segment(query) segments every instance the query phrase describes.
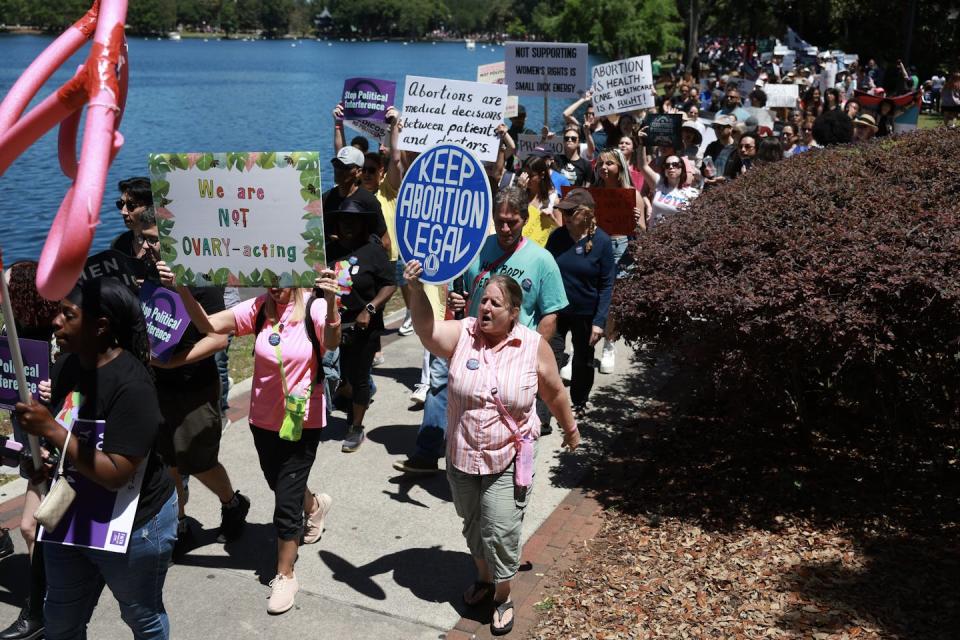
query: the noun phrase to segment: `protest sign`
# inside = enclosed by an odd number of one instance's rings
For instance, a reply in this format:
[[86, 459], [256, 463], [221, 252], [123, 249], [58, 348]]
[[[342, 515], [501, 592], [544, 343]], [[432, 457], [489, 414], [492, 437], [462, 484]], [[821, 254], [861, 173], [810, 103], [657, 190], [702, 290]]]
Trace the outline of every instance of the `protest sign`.
[[93, 255], [88, 258], [80, 275], [79, 281], [101, 277], [112, 277], [121, 281], [129, 288], [134, 291], [138, 290], [137, 278], [142, 279], [146, 272], [145, 264], [117, 250], [109, 249]]
[[795, 66], [796, 62], [796, 57], [792, 51], [785, 55], [781, 67], [781, 71], [785, 74], [793, 70]]
[[[631, 235], [635, 233], [637, 224], [634, 210], [637, 206], [635, 188], [611, 188], [587, 187], [595, 202], [595, 216], [597, 225], [610, 235]], [[564, 186], [561, 190], [564, 197], [574, 186]]]
[[496, 127], [502, 123], [504, 110], [507, 100], [507, 88], [503, 85], [414, 76], [406, 76], [403, 103], [404, 127], [400, 135], [399, 149], [411, 151], [423, 151], [437, 144], [448, 142], [461, 145], [472, 151], [483, 161], [496, 161], [500, 141], [495, 133]]
[[744, 109], [751, 115], [756, 118], [758, 127], [769, 127], [772, 131], [774, 124], [774, 118], [772, 113], [768, 108], [752, 107], [748, 107]]
[[507, 99], [506, 107], [504, 111], [504, 118], [513, 118], [517, 116], [519, 112], [519, 96], [509, 96], [508, 94]]
[[544, 140], [537, 134], [519, 134], [517, 142], [517, 150], [516, 155], [521, 161], [526, 159], [533, 151], [536, 147], [541, 146], [548, 150], [552, 155], [563, 154], [564, 152], [562, 136], [557, 135]]
[[[68, 481], [77, 494], [56, 528], [50, 532], [41, 526], [38, 539], [42, 541], [102, 550], [117, 553], [126, 553], [139, 499], [140, 489], [148, 460], [143, 459], [132, 477], [120, 490], [112, 491], [81, 474], [68, 459], [60, 481]], [[56, 420], [65, 426], [71, 423], [65, 416], [65, 412], [74, 414], [70, 430], [77, 441], [94, 447], [102, 443], [106, 426], [105, 420], [89, 420], [76, 418], [77, 406], [61, 411]]]
[[424, 270], [420, 280], [427, 283], [442, 284], [452, 280], [464, 272], [477, 256], [487, 235], [492, 210], [491, 191], [483, 166], [467, 148], [457, 144], [445, 143], [433, 147], [418, 156], [407, 171], [400, 188], [396, 208], [396, 229], [401, 259], [405, 262], [414, 259], [421, 261]]
[[[34, 399], [39, 400], [37, 384], [49, 378], [50, 354], [50, 346], [48, 342], [28, 339], [18, 339], [22, 356], [27, 387], [30, 394]], [[12, 411], [20, 399], [15, 367], [7, 336], [0, 336], [0, 408]]]
[[396, 82], [371, 78], [350, 78], [345, 81], [342, 99], [344, 119], [355, 120], [359, 119], [382, 122], [389, 106], [393, 106], [396, 92]]
[[787, 55], [791, 53], [791, 49], [784, 45], [777, 45], [774, 47], [773, 54], [775, 56], [783, 56]]
[[683, 119], [683, 114], [648, 114], [644, 121], [644, 126], [648, 128], [646, 132], [648, 144], [656, 146], [669, 146], [677, 150], [683, 149], [681, 130]]
[[904, 133], [917, 129], [920, 112], [920, 106], [917, 104], [913, 104], [900, 114], [895, 117], [894, 124], [894, 133]]
[[146, 324], [151, 356], [163, 362], [167, 361], [174, 352], [179, 342], [190, 323], [190, 319], [179, 294], [145, 280], [140, 290], [139, 298]]
[[497, 84], [505, 84], [505, 63], [501, 61], [477, 66], [477, 82]]
[[799, 95], [799, 85], [795, 84], [767, 84], [764, 88], [767, 98], [766, 106], [769, 108], [778, 108], [782, 107], [789, 108], [796, 108]]
[[347, 127], [364, 134], [368, 135], [374, 139], [379, 143], [385, 143], [389, 136], [390, 131], [388, 127], [384, 122], [380, 122], [360, 119], [361, 120], [345, 120], [344, 123]]
[[542, 96], [547, 95], [560, 98], [577, 98], [582, 96], [587, 87], [589, 80], [587, 73], [588, 48], [586, 44], [573, 43], [507, 42], [505, 46], [505, 68], [506, 84], [511, 95], [527, 95]]
[[161, 242], [161, 254], [176, 276], [178, 284], [249, 286], [312, 287], [316, 270], [325, 266], [319, 160], [318, 152], [203, 153], [150, 154], [148, 162]]
[[656, 90], [653, 80], [650, 57], [646, 55], [594, 66], [592, 75], [593, 93], [592, 99], [596, 115], [600, 116], [654, 107]]
[[737, 87], [740, 94], [742, 103], [746, 103], [749, 95], [754, 89], [756, 85], [756, 80], [741, 78], [737, 82]]

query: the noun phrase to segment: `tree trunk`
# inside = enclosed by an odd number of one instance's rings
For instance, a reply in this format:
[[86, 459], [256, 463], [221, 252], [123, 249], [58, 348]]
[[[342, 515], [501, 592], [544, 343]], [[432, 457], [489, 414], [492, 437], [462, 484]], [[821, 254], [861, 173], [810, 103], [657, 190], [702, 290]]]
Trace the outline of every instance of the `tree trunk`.
[[688, 17], [689, 27], [688, 34], [687, 53], [685, 63], [686, 68], [690, 69], [693, 59], [697, 55], [698, 49], [698, 38], [699, 24], [701, 17], [701, 9], [699, 0], [689, 0], [689, 13]]

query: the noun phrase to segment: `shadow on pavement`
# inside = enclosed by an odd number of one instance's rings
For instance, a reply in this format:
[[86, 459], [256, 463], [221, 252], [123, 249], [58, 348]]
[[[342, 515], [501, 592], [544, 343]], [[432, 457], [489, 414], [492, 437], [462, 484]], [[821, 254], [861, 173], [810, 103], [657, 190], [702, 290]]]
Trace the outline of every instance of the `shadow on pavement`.
[[386, 593], [372, 578], [392, 571], [394, 583], [408, 589], [419, 599], [431, 602], [447, 602], [462, 616], [467, 610], [461, 599], [462, 592], [473, 579], [475, 565], [467, 552], [444, 550], [437, 546], [423, 548], [411, 548], [389, 554], [363, 566], [355, 566], [348, 560], [328, 551], [321, 550], [318, 555], [331, 571], [333, 579], [348, 585], [358, 593], [375, 600], [386, 600]]
[[237, 540], [222, 546], [227, 555], [202, 555], [203, 548], [212, 545], [220, 546], [217, 540], [218, 528], [204, 529], [199, 523], [188, 516], [192, 528], [193, 542], [185, 555], [175, 558], [175, 564], [185, 566], [252, 571], [256, 574], [261, 584], [266, 585], [276, 576], [276, 532], [273, 523], [247, 523], [242, 536]]

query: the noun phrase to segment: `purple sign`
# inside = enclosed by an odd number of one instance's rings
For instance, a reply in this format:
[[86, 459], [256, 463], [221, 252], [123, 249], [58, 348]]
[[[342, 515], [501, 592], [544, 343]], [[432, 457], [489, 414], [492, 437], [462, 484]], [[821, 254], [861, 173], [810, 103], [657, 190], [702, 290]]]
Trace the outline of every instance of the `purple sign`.
[[361, 120], [384, 121], [388, 107], [393, 106], [396, 92], [396, 82], [370, 78], [350, 78], [345, 81], [342, 99], [344, 120]]
[[[51, 531], [41, 528], [39, 540], [121, 553], [126, 551], [139, 499], [139, 494], [147, 460], [143, 460], [129, 483], [117, 491], [111, 491], [80, 474], [69, 461], [65, 465], [63, 476], [56, 481], [68, 481], [76, 492], [76, 497], [56, 528]], [[101, 449], [105, 430], [105, 421], [74, 418], [71, 431], [80, 444]], [[57, 420], [63, 421], [63, 411]], [[77, 407], [66, 411], [76, 411]]]
[[[43, 341], [24, 339], [20, 339], [19, 343], [23, 360], [25, 376], [30, 393], [33, 398], [39, 400], [37, 385], [41, 382], [49, 379], [50, 355], [50, 344]], [[1, 336], [0, 341], [0, 408], [12, 410], [20, 399], [13, 359], [11, 355], [7, 336]]]
[[146, 324], [152, 356], [164, 363], [170, 358], [190, 323], [189, 316], [179, 295], [171, 290], [161, 287], [149, 281], [144, 281], [140, 290], [140, 302]]

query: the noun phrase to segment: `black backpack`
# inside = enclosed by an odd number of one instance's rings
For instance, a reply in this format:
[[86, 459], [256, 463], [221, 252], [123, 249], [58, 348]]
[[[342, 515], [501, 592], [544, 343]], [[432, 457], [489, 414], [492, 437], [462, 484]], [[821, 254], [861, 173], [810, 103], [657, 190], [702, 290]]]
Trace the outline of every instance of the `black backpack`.
[[[313, 347], [314, 356], [316, 360], [315, 378], [314, 383], [316, 385], [322, 384], [324, 380], [324, 374], [322, 362], [322, 351], [310, 313], [312, 305], [317, 299], [316, 295], [311, 295], [306, 303], [305, 316], [304, 321], [307, 334], [310, 341]], [[258, 310], [255, 320], [255, 329], [254, 333], [255, 339], [262, 330], [266, 320], [265, 311], [265, 304], [261, 304]], [[255, 343], [251, 350], [255, 352]]]

